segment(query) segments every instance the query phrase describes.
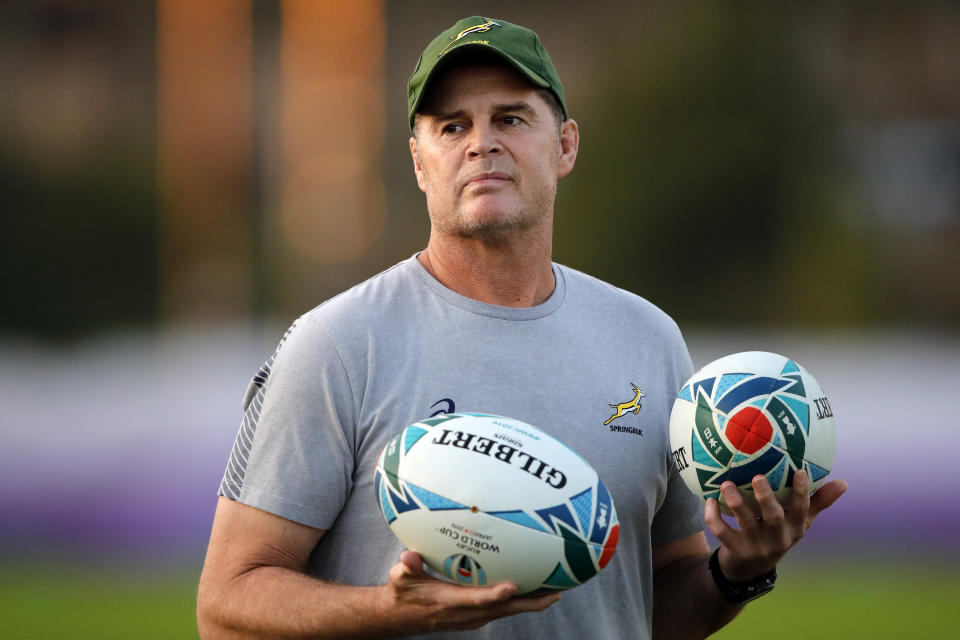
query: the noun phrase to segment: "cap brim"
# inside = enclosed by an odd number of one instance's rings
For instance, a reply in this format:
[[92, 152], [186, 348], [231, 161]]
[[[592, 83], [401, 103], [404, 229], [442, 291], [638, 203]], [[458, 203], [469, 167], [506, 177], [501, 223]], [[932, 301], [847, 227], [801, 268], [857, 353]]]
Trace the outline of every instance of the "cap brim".
[[414, 102], [410, 114], [416, 114], [431, 86], [433, 81], [436, 77], [468, 52], [473, 53], [481, 51], [497, 56], [518, 71], [533, 84], [542, 88], [550, 88], [549, 82], [540, 75], [522, 63], [516, 60], [507, 54], [492, 46], [478, 43], [468, 43], [458, 47], [442, 57], [428, 74], [422, 84], [421, 89]]

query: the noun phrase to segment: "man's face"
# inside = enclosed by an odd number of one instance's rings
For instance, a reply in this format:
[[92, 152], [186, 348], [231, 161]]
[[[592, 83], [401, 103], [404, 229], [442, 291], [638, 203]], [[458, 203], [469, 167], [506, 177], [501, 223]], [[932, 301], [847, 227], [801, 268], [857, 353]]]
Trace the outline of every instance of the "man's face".
[[503, 239], [513, 230], [525, 230], [551, 224], [557, 179], [572, 170], [578, 142], [576, 123], [568, 119], [559, 132], [552, 110], [533, 85], [507, 65], [485, 64], [452, 68], [434, 81], [429, 98], [418, 120], [418, 135], [409, 141], [419, 188], [425, 192], [432, 225], [440, 232], [455, 236]]

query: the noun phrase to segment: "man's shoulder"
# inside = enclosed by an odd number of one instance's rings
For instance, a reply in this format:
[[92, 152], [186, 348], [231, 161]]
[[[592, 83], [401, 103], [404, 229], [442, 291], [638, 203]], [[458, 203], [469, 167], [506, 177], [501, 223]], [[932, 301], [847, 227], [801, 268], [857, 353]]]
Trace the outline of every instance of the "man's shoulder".
[[389, 335], [392, 330], [397, 328], [396, 318], [410, 316], [402, 311], [415, 303], [418, 276], [414, 268], [416, 257], [396, 264], [312, 308], [298, 317], [285, 332], [270, 363], [281, 356], [285, 359], [306, 358], [312, 362], [326, 354], [337, 353], [341, 358], [358, 347], [362, 349], [372, 335]]
[[419, 279], [416, 273], [416, 258], [412, 257], [402, 261], [361, 282], [325, 301], [303, 314], [301, 319], [326, 325], [334, 325], [344, 322], [355, 325], [368, 319], [380, 317], [384, 308], [389, 305], [409, 303], [413, 292], [417, 289]]

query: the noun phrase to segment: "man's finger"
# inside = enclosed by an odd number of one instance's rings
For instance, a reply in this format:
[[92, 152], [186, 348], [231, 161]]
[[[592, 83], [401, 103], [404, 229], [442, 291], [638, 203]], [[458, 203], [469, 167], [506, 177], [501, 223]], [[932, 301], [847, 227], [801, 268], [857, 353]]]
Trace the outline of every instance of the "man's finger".
[[729, 546], [731, 534], [734, 532], [733, 528], [723, 519], [718, 502], [714, 498], [710, 498], [706, 502], [704, 513], [705, 520], [710, 530], [717, 539], [724, 545]]
[[455, 585], [449, 585], [456, 590], [455, 596], [461, 605], [466, 606], [475, 606], [479, 607], [506, 602], [516, 595], [518, 589], [515, 584], [508, 582], [504, 582], [488, 586], [466, 587], [462, 587]]
[[721, 492], [730, 510], [734, 515], [741, 530], [747, 530], [756, 527], [758, 514], [755, 514], [747, 504], [736, 485], [733, 482], [727, 481], [721, 485]]
[[423, 573], [423, 564], [422, 557], [416, 552], [405, 550], [401, 555], [401, 563], [406, 567], [414, 574]]
[[523, 613], [542, 611], [558, 601], [561, 597], [560, 593], [538, 596], [522, 597], [514, 597], [504, 602], [496, 603], [484, 607], [466, 608], [461, 607], [458, 611], [459, 622], [452, 627], [456, 629], [477, 629], [496, 619]]
[[803, 527], [807, 521], [810, 503], [809, 493], [810, 483], [809, 475], [806, 471], [800, 470], [794, 474], [792, 482], [792, 487], [785, 499], [783, 505], [787, 518], [792, 525], [796, 527]]
[[476, 607], [485, 606], [507, 601], [517, 593], [517, 586], [509, 581], [487, 586], [466, 587], [435, 578], [424, 571], [422, 560], [417, 553], [406, 551], [401, 555], [401, 561], [392, 567], [389, 576], [390, 581], [399, 587], [430, 583], [436, 597], [441, 598], [454, 606]]
[[488, 607], [482, 609], [484, 617], [490, 620], [525, 613], [542, 611], [555, 603], [561, 599], [561, 593], [555, 593], [539, 596], [526, 596], [514, 597], [504, 602], [492, 604]]
[[828, 508], [842, 495], [847, 491], [848, 485], [845, 480], [840, 479], [824, 484], [810, 499], [810, 519], [815, 518], [819, 513]]
[[761, 517], [766, 524], [776, 526], [782, 522], [784, 517], [784, 509], [777, 500], [775, 495], [766, 477], [759, 475], [752, 478], [752, 485], [754, 490], [754, 494], [761, 511]]
[[524, 596], [512, 598], [498, 607], [497, 613], [504, 616], [530, 612], [542, 611], [555, 603], [561, 599], [561, 593], [554, 593], [538, 596]]
[[401, 555], [400, 561], [392, 567], [389, 573], [389, 580], [397, 582], [407, 579], [413, 580], [426, 578], [428, 577], [423, 570], [423, 564], [421, 556], [415, 552], [405, 550]]

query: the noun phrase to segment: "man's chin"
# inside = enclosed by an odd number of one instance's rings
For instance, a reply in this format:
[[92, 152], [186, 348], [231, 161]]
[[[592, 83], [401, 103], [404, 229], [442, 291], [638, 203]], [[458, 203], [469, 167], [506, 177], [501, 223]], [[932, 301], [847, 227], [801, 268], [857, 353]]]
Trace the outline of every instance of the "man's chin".
[[487, 212], [477, 212], [461, 220], [456, 231], [457, 236], [502, 242], [517, 234], [528, 230], [534, 227], [536, 222], [532, 217], [521, 213]]

